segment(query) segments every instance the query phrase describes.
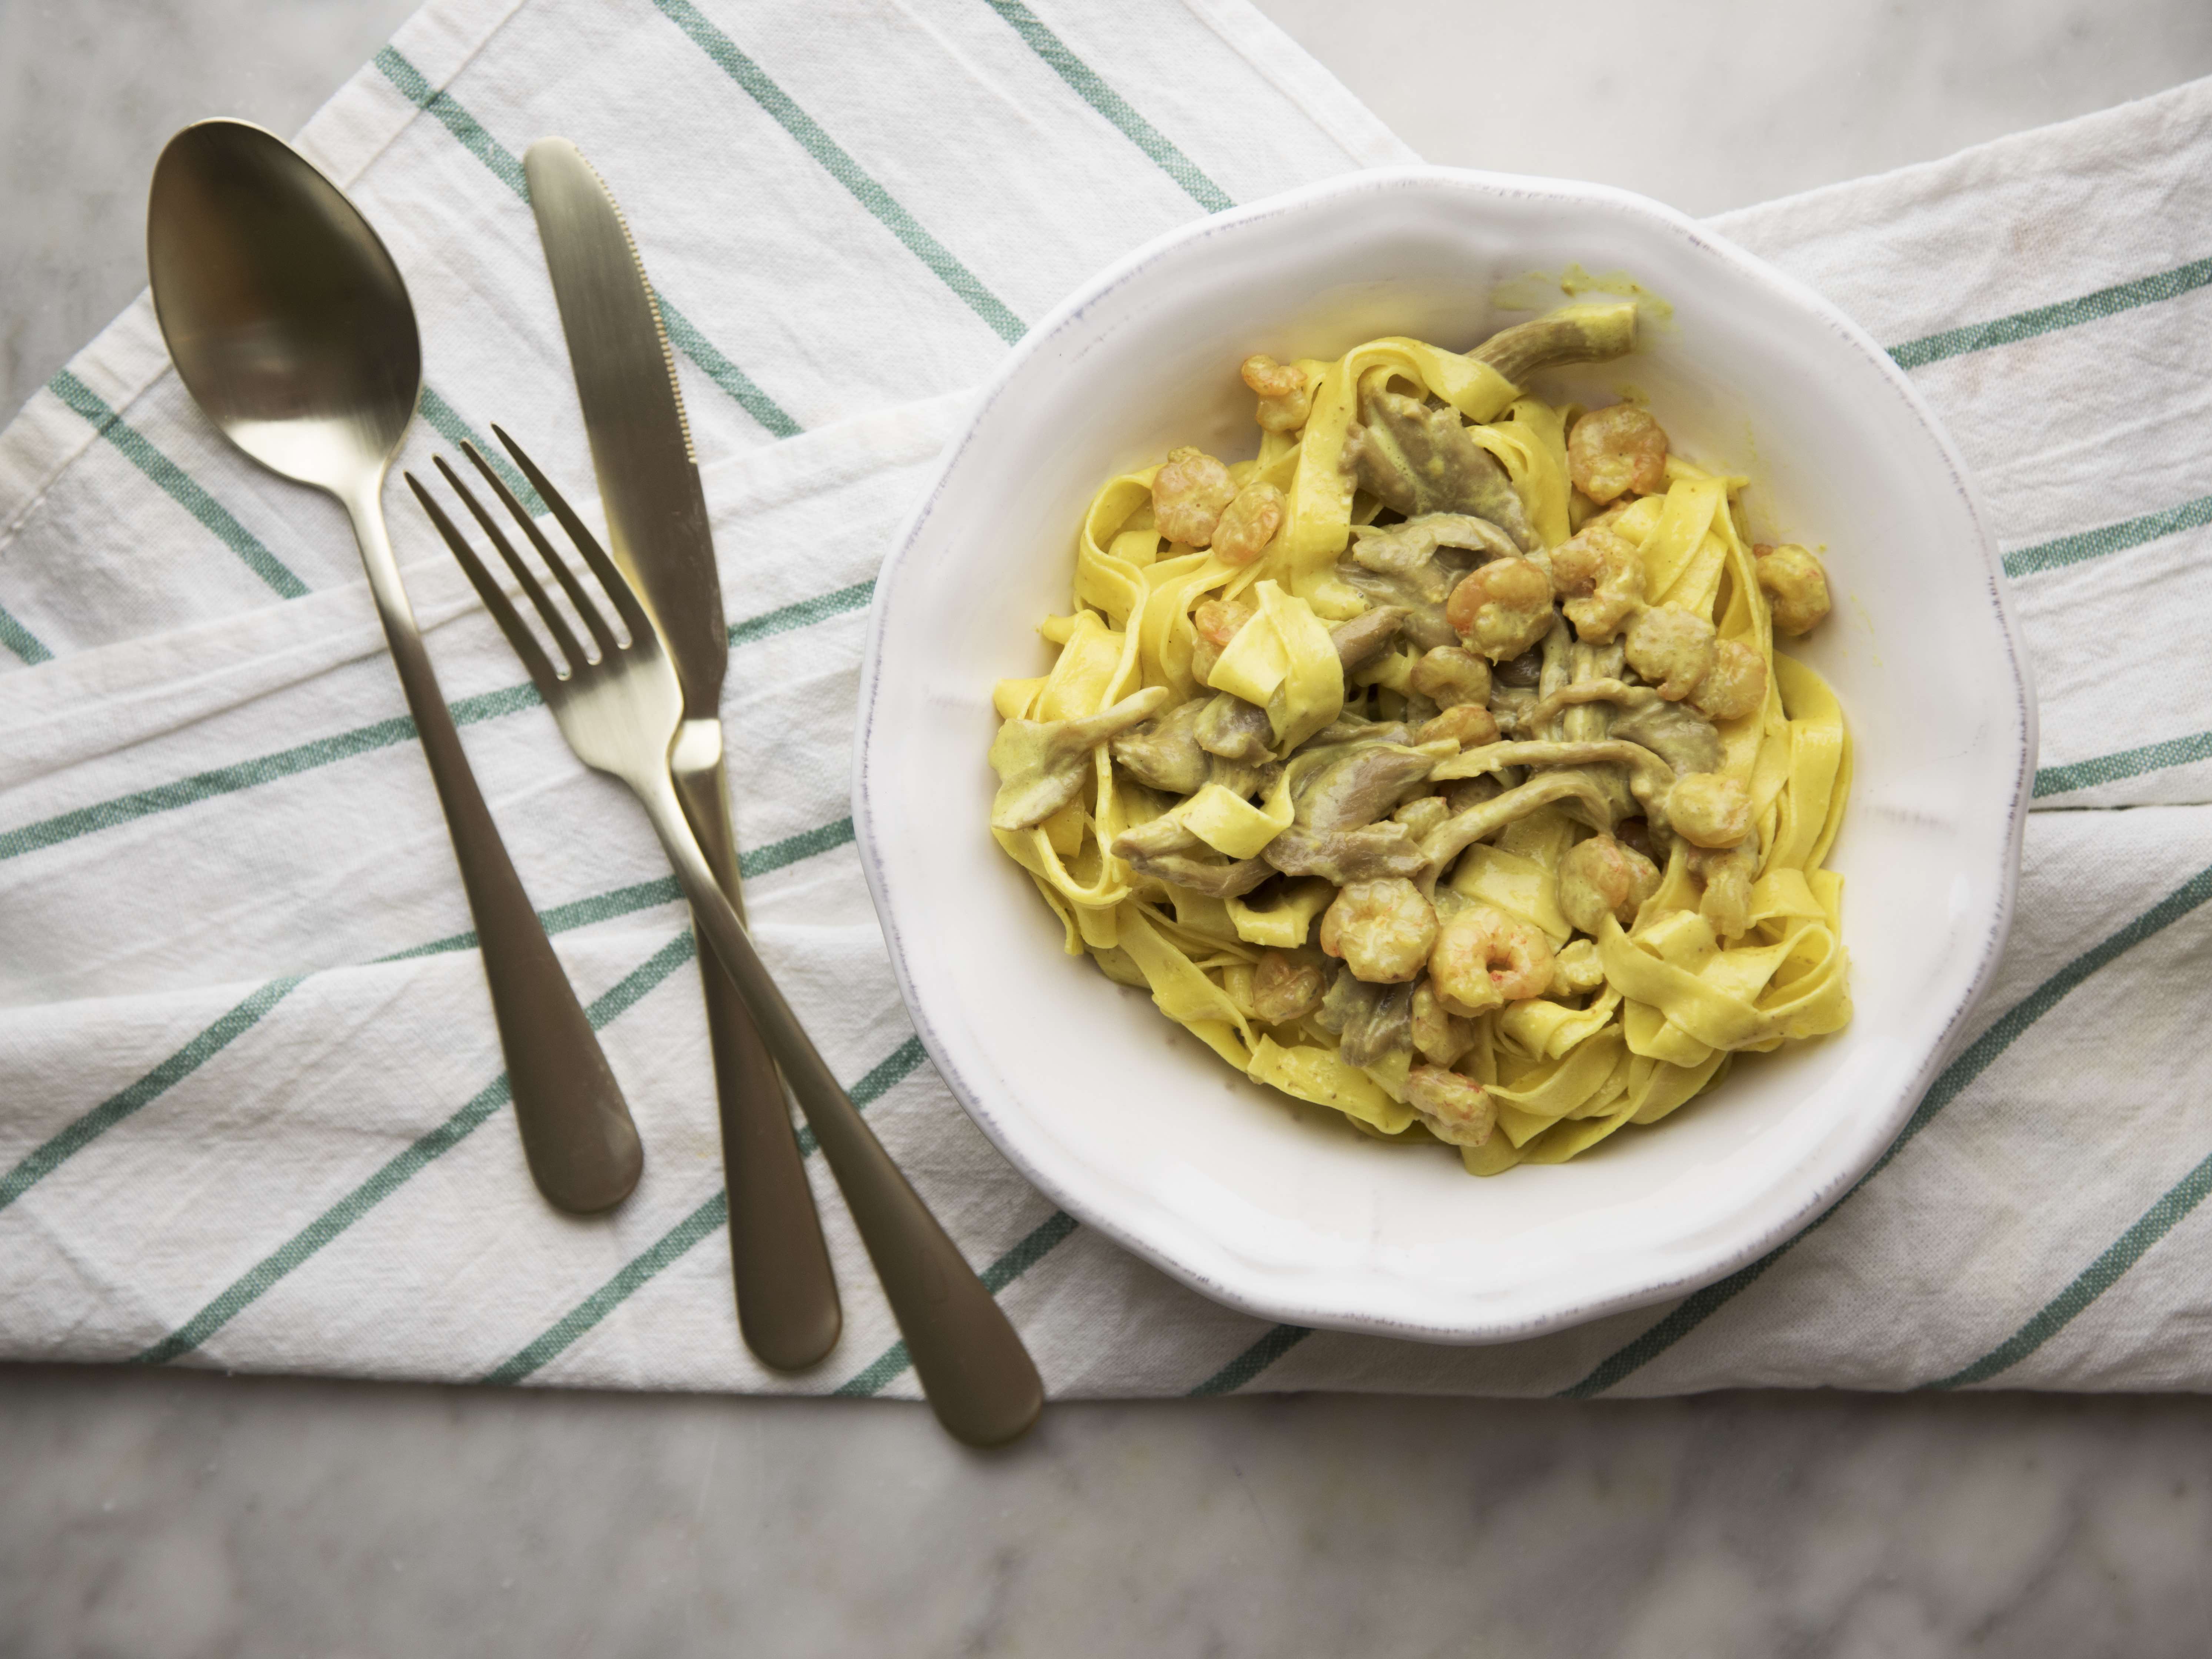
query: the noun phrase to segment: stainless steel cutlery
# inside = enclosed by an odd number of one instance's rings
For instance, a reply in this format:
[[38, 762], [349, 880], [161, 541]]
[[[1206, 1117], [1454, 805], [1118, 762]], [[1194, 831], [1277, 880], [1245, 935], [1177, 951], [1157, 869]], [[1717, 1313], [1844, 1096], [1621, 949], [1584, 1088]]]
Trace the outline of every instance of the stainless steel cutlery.
[[727, 972], [803, 1109], [849, 1206], [927, 1397], [947, 1431], [971, 1444], [998, 1444], [1026, 1431], [1042, 1407], [1039, 1375], [1008, 1319], [878, 1141], [785, 1001], [701, 848], [671, 772], [670, 756], [684, 721], [685, 702], [676, 670], [653, 623], [622, 574], [550, 481], [503, 430], [494, 431], [597, 580], [595, 595], [471, 446], [464, 452], [553, 579], [592, 641], [581, 641], [494, 515], [441, 458], [438, 468], [513, 575], [544, 633], [535, 635], [436, 498], [410, 473], [408, 482], [520, 658], [577, 757], [623, 781], [637, 797], [668, 855], [701, 932]]
[[[551, 137], [532, 143], [524, 159], [529, 193], [566, 337], [608, 529], [609, 550], [661, 636], [681, 690], [684, 712], [668, 762], [684, 812], [722, 890], [742, 915], [738, 861], [730, 819], [720, 711], [730, 647], [707, 509], [659, 313], [623, 219], [600, 178], [571, 143]], [[768, 1364], [793, 1370], [815, 1363], [836, 1344], [842, 1322], [836, 1288], [781, 1081], [742, 998], [711, 951], [700, 963], [715, 1073], [728, 1197], [728, 1231], [738, 1316], [747, 1346]]]
[[[972, 1444], [998, 1444], [1026, 1431], [1042, 1407], [1039, 1374], [1009, 1321], [860, 1115], [760, 962], [741, 918], [719, 717], [729, 645], [706, 508], [658, 307], [613, 198], [574, 145], [551, 138], [532, 147], [525, 167], [583, 407], [612, 551], [605, 550], [548, 479], [502, 430], [494, 429], [584, 562], [589, 581], [560, 553], [472, 445], [463, 451], [539, 562], [520, 555], [500, 519], [441, 458], [436, 465], [520, 589], [542, 635], [520, 612], [432, 492], [410, 473], [406, 480], [511, 643], [577, 757], [626, 782], [647, 811], [708, 948], [702, 961], [720, 1097], [738, 1319], [748, 1344], [769, 1364], [798, 1369], [826, 1355], [842, 1328], [837, 1291], [782, 1090], [787, 1082], [847, 1201], [930, 1403], [948, 1431]], [[620, 1203], [639, 1180], [642, 1148], [615, 1079], [503, 847], [466, 759], [404, 590], [380, 509], [381, 488], [422, 394], [421, 343], [404, 283], [386, 247], [337, 186], [283, 142], [251, 124], [216, 119], [179, 132], [158, 162], [149, 212], [149, 261], [159, 323], [185, 386], [228, 438], [264, 466], [334, 495], [349, 514], [384, 630], [445, 813], [479, 939], [520, 1130], [533, 1179], [556, 1206], [590, 1212]]]
[[380, 489], [421, 395], [421, 352], [415, 316], [400, 273], [380, 238], [338, 188], [287, 143], [250, 123], [210, 119], [184, 129], [165, 148], [155, 169], [149, 210], [148, 259], [158, 321], [183, 382], [200, 405], [239, 448], [279, 474], [333, 495], [349, 514], [387, 642], [444, 811], [478, 939], [522, 1142], [533, 1178], [548, 1200], [564, 1209], [589, 1213], [617, 1205], [635, 1188], [643, 1164], [641, 1142], [614, 1076], [508, 857], [473, 775], [412, 614], [385, 527]]

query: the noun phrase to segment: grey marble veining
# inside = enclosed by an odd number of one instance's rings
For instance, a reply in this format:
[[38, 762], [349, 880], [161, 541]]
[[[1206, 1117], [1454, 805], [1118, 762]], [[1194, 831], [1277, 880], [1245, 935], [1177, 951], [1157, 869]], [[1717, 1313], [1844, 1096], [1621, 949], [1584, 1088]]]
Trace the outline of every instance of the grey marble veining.
[[[950, 1444], [918, 1407], [404, 1387], [66, 1367], [0, 1367], [0, 1656], [177, 1659], [218, 1656], [1030, 1654], [1753, 1656], [2175, 1656], [2203, 1652], [2212, 1613], [2212, 1402], [2185, 1399], [1735, 1395], [1642, 1404], [1306, 1398], [1054, 1407], [1030, 1443], [988, 1457]], [[1590, 0], [1571, 8], [1375, 0], [1262, 0], [1266, 9], [1434, 160], [1603, 179], [1706, 212], [1911, 161], [2212, 73], [2212, 9], [2198, 0], [1963, 0], [1942, 7], [1842, 0], [1816, 7]], [[227, 110], [293, 129], [401, 20], [408, 0], [0, 0], [0, 417], [12, 410], [141, 286], [144, 179], [167, 133], [194, 115]]]
[[292, 133], [357, 66], [368, 61], [416, 5], [409, 0], [0, 0], [0, 422], [12, 417], [25, 400], [145, 286], [144, 223], [147, 185], [161, 145], [179, 126], [208, 115], [231, 114]]
[[970, 1454], [935, 1434], [920, 1408], [882, 1404], [545, 1394], [27, 1367], [9, 1377], [0, 1422], [0, 1585], [9, 1654], [186, 1659], [204, 1655], [714, 1655], [990, 1654], [1623, 1656], [1625, 1659], [1905, 1659], [1964, 1653], [2151, 1656], [2201, 1651], [2212, 1620], [2212, 1412], [2197, 1401], [1754, 1395], [1601, 1406], [1308, 1397], [1055, 1408], [1031, 1442], [1006, 1454]]
[[1406, 0], [1354, 9], [1334, 0], [1258, 0], [1267, 11], [1431, 162], [1596, 180], [1638, 191], [1696, 215], [1711, 214], [1949, 154], [1965, 147], [2148, 94], [2212, 72], [2212, 6], [2178, 0], [1954, 0], [1911, 5], [1893, 0], [1582, 0], [1572, 7]]

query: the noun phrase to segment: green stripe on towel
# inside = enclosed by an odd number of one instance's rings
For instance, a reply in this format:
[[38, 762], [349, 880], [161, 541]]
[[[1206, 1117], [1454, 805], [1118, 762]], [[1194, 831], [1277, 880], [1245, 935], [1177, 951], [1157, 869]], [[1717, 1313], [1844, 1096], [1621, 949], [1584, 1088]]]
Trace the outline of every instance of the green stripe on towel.
[[646, 1250], [632, 1259], [568, 1314], [485, 1375], [482, 1381], [496, 1385], [520, 1382], [567, 1350], [658, 1274], [725, 1224], [727, 1216], [726, 1193], [719, 1189]]
[[2212, 899], [2212, 868], [2205, 869], [2112, 935], [2067, 963], [1993, 1023], [1939, 1076], [1890, 1147], [1844, 1195], [1800, 1232], [1738, 1272], [1691, 1295], [1642, 1334], [1602, 1360], [1579, 1381], [1559, 1391], [1559, 1398], [1588, 1398], [1611, 1388], [1680, 1342], [1840, 1210], [1856, 1192], [1881, 1172], [1929, 1122], [2040, 1018], [2098, 970]]
[[655, 287], [654, 295], [669, 341], [689, 357], [764, 428], [780, 439], [800, 434], [803, 428], [714, 345]]
[[227, 545], [272, 590], [287, 599], [307, 594], [309, 588], [246, 527], [66, 368], [50, 379], [47, 388], [88, 422], [141, 471]]
[[653, 0], [659, 9], [750, 95], [801, 147], [988, 325], [1009, 344], [1021, 338], [1027, 326], [773, 81], [762, 68], [687, 0]]
[[2081, 296], [1924, 337], [1890, 349], [1890, 355], [1903, 368], [1912, 369], [1948, 358], [2011, 343], [2108, 317], [2139, 307], [2170, 300], [2212, 283], [2212, 258], [2209, 257], [2146, 277], [2100, 289]]
[[[368, 752], [414, 740], [417, 737], [411, 717], [400, 716], [227, 766], [0, 832], [0, 861], [151, 815], [235, 793]], [[458, 701], [448, 705], [457, 725], [465, 725], [517, 711], [538, 702], [534, 688], [524, 685]]]
[[866, 608], [872, 598], [875, 584], [872, 580], [798, 602], [732, 624], [728, 629], [729, 643], [732, 647]]
[[[443, 1122], [419, 1138], [234, 1281], [170, 1334], [134, 1357], [133, 1363], [161, 1365], [191, 1352], [403, 1187], [422, 1170], [465, 1139], [510, 1100], [510, 1085], [504, 1072]], [[586, 1010], [593, 1030], [602, 1030], [636, 1004], [696, 954], [689, 930], [667, 944]]]
[[501, 143], [464, 107], [445, 90], [436, 88], [393, 46], [386, 45], [372, 61], [390, 82], [418, 108], [433, 116], [460, 143], [526, 203], [528, 184], [520, 159]]
[[53, 653], [15, 617], [3, 608], [0, 608], [0, 645], [3, 645], [27, 665], [34, 665], [52, 659]]
[[2100, 526], [2014, 550], [2003, 556], [2003, 566], [2008, 576], [2020, 577], [2054, 569], [2118, 552], [2212, 522], [2212, 495], [2207, 495], [2162, 511]]
[[2212, 758], [2212, 732], [2200, 732], [2068, 764], [2039, 769], [2033, 779], [2033, 793], [2034, 799], [2092, 787]]
[[2045, 1304], [2008, 1340], [1977, 1360], [1947, 1376], [1923, 1386], [1935, 1389], [1951, 1389], [1984, 1382], [2011, 1368], [2036, 1352], [2096, 1301], [2212, 1192], [2212, 1158], [2206, 1158], [2191, 1170], [2051, 1301]]
[[[1075, 1232], [1079, 1224], [1063, 1211], [1055, 1211], [977, 1275], [994, 1297], [1037, 1263], [1060, 1242]], [[831, 1392], [836, 1397], [871, 1397], [911, 1367], [912, 1361], [902, 1340], [895, 1343], [867, 1366]]]
[[[0, 832], [0, 861], [146, 817], [243, 790], [417, 738], [411, 717], [400, 716], [345, 732]], [[873, 590], [870, 581], [811, 599], [731, 625], [728, 635], [733, 647], [864, 607]], [[453, 702], [448, 706], [457, 725], [466, 725], [538, 706], [541, 699], [527, 684]], [[746, 859], [770, 858], [772, 849], [763, 848]], [[835, 826], [805, 833], [817, 836], [834, 833]], [[780, 867], [785, 859], [761, 866], [763, 870]], [[846, 820], [844, 839], [850, 839], [850, 824]]]
[[140, 1078], [61, 1128], [0, 1176], [0, 1210], [4, 1210], [38, 1182], [106, 1132], [140, 1111], [206, 1064], [255, 1025], [304, 980], [301, 975], [264, 984]]
[[508, 462], [502, 448], [488, 443], [426, 382], [418, 402], [418, 411], [425, 422], [457, 448], [465, 443], [475, 448], [529, 513], [537, 517], [545, 516], [549, 511], [530, 483]]
[[[865, 1109], [921, 1067], [927, 1055], [918, 1036], [910, 1036], [851, 1087], [848, 1095], [858, 1109]], [[813, 1155], [819, 1146], [811, 1125], [801, 1124], [795, 1135], [802, 1157]]]
[[1279, 1323], [1223, 1367], [1188, 1392], [1191, 1398], [1227, 1395], [1247, 1385], [1297, 1345], [1313, 1334], [1311, 1328]]
[[[569, 931], [662, 905], [682, 902], [683, 894], [673, 877], [640, 883], [538, 912], [548, 934]], [[853, 842], [855, 835], [850, 817], [739, 853], [740, 876], [750, 879]], [[390, 963], [477, 948], [478, 937], [472, 929], [376, 958], [378, 963]]]
[[1091, 106], [1174, 179], [1198, 204], [1211, 214], [1236, 204], [1184, 152], [1166, 138], [1097, 74], [1019, 0], [985, 0], [1049, 66]]
[[[124, 1090], [65, 1126], [0, 1177], [0, 1210], [94, 1139], [172, 1087], [258, 1023], [262, 1016], [310, 975], [297, 975], [261, 986], [247, 998]], [[538, 912], [548, 934], [558, 933], [680, 900], [680, 890], [672, 877], [635, 884]], [[823, 830], [807, 831], [741, 855], [741, 869], [750, 858], [774, 869], [852, 839], [850, 819], [842, 820], [843, 839], [825, 841]], [[874, 1098], [920, 1063], [923, 1054], [918, 1039], [911, 1039], [854, 1086], [854, 1098]], [[477, 936], [471, 931], [392, 953], [370, 966], [476, 948]], [[801, 1144], [811, 1149], [810, 1133], [801, 1131]], [[894, 1066], [904, 1066], [894, 1077], [888, 1073]]]
[[[420, 109], [432, 116], [527, 204], [527, 179], [520, 160], [492, 137], [476, 118], [444, 90], [432, 87], [426, 77], [392, 46], [386, 46], [372, 61], [392, 85]], [[763, 427], [780, 438], [795, 435], [803, 428], [733, 362], [720, 351], [656, 290], [656, 296], [669, 338]]]
[[[551, 1327], [489, 1372], [483, 1380], [489, 1383], [520, 1382], [564, 1352], [659, 1273], [723, 1226], [727, 1218], [726, 1190], [718, 1190]], [[918, 1038], [911, 1037], [850, 1088], [849, 1097], [862, 1111], [920, 1066], [924, 1054]], [[802, 1156], [811, 1155], [817, 1149], [811, 1130], [802, 1128], [799, 1135]]]

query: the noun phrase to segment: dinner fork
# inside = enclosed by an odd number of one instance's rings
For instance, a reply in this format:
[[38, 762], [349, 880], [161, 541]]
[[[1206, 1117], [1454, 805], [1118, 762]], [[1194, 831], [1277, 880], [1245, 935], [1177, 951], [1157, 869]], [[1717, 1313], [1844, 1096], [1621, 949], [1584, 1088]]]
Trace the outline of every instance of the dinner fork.
[[957, 1438], [978, 1446], [1001, 1443], [1027, 1430], [1042, 1408], [1042, 1385], [1033, 1362], [1002, 1310], [877, 1140], [817, 1050], [767, 971], [689, 825], [671, 774], [668, 755], [684, 712], [678, 678], [657, 631], [626, 580], [564, 499], [507, 433], [492, 429], [575, 547], [627, 633], [619, 638], [600, 605], [474, 446], [461, 450], [527, 538], [597, 648], [588, 652], [493, 516], [441, 456], [434, 465], [504, 561], [550, 636], [561, 661], [550, 657], [463, 533], [411, 472], [406, 481], [523, 662], [573, 751], [586, 764], [622, 780], [642, 804], [710, 946], [723, 963], [801, 1106], [845, 1198], [882, 1284], [922, 1388], [940, 1421]]

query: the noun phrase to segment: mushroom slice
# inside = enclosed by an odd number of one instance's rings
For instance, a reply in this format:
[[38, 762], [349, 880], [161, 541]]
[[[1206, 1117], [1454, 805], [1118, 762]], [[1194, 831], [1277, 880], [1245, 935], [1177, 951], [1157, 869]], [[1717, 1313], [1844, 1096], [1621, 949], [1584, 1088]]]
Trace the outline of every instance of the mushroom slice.
[[1347, 672], [1362, 665], [1383, 651], [1403, 628], [1410, 613], [1402, 607], [1386, 604], [1376, 605], [1355, 617], [1336, 624], [1329, 629], [1341, 666]]
[[1261, 765], [1273, 758], [1273, 729], [1264, 709], [1224, 691], [1200, 705], [1191, 730], [1195, 745], [1207, 755], [1250, 765]]
[[1193, 698], [1112, 738], [1109, 748], [1114, 760], [1141, 784], [1172, 794], [1189, 794], [1204, 787], [1209, 777], [1209, 759], [1195, 737], [1196, 724], [1207, 707], [1207, 698]]
[[1362, 398], [1365, 424], [1349, 429], [1343, 459], [1361, 486], [1409, 520], [1430, 514], [1469, 514], [1499, 526], [1522, 553], [1535, 552], [1540, 545], [1519, 495], [1502, 468], [1477, 444], [1455, 408], [1436, 408], [1404, 394], [1377, 389]]
[[1032, 827], [1076, 798], [1086, 779], [1091, 750], [1151, 716], [1168, 697], [1165, 687], [1144, 689], [1091, 716], [1048, 721], [1018, 719], [1005, 721], [994, 742], [988, 758], [1001, 781], [993, 805], [991, 822], [993, 828], [1011, 830]]
[[1321, 831], [1295, 823], [1271, 839], [1261, 857], [1275, 868], [1292, 876], [1321, 876], [1340, 886], [1353, 881], [1393, 877], [1415, 878], [1426, 867], [1420, 846], [1406, 825], [1386, 820], [1346, 830]]
[[1115, 855], [1123, 857], [1137, 872], [1209, 896], [1219, 898], [1237, 897], [1254, 890], [1277, 873], [1275, 868], [1261, 857], [1231, 861], [1218, 854], [1169, 853], [1155, 855], [1123, 851], [1128, 837], [1125, 836], [1115, 842]]
[[1365, 568], [1377, 572], [1402, 574], [1432, 561], [1440, 547], [1460, 549], [1495, 557], [1515, 556], [1522, 550], [1499, 526], [1486, 519], [1464, 514], [1434, 513], [1385, 527], [1354, 526], [1351, 556]]
[[1425, 780], [1441, 757], [1413, 748], [1378, 744], [1358, 744], [1346, 756], [1321, 767], [1294, 785], [1297, 823], [1322, 832], [1357, 829], [1384, 817], [1395, 809], [1412, 787]]
[[1495, 368], [1506, 380], [1520, 386], [1532, 374], [1547, 368], [1578, 362], [1606, 361], [1626, 355], [1635, 348], [1636, 307], [1632, 301], [1575, 303], [1497, 333], [1467, 355]]

